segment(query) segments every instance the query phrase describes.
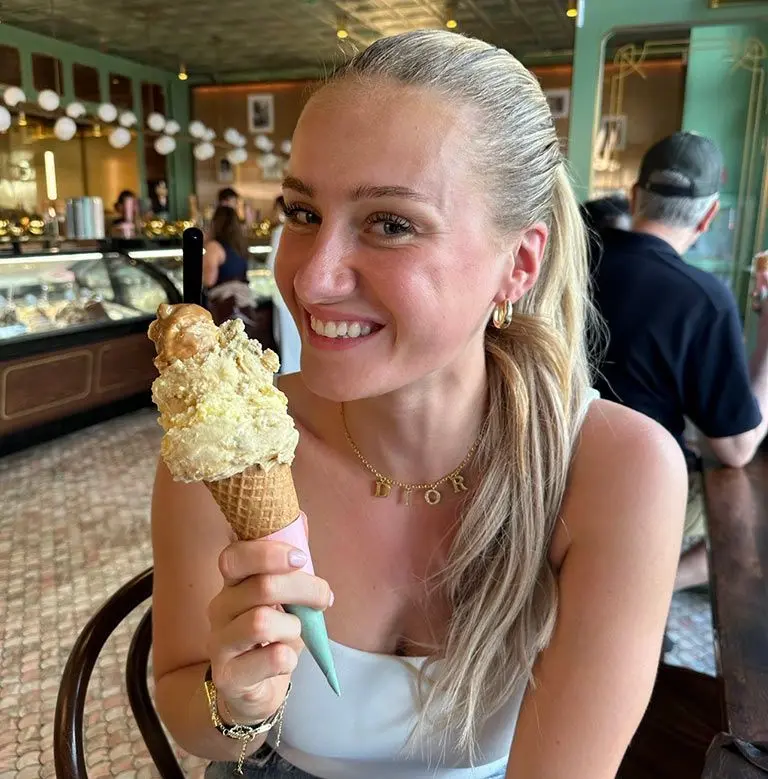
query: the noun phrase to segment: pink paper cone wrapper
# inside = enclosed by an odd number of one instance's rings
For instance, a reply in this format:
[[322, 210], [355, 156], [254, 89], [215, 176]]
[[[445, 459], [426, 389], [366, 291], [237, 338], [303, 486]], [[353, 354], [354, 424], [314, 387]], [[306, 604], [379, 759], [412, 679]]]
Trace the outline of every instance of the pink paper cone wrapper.
[[[323, 612], [305, 606], [295, 605], [283, 605], [284, 610], [298, 617], [301, 622], [301, 635], [303, 642], [323, 673], [334, 692], [341, 695]], [[306, 554], [307, 563], [301, 570], [313, 576], [314, 570], [309, 549], [307, 517], [302, 511], [296, 520], [289, 525], [263, 538], [283, 542], [301, 550]]]

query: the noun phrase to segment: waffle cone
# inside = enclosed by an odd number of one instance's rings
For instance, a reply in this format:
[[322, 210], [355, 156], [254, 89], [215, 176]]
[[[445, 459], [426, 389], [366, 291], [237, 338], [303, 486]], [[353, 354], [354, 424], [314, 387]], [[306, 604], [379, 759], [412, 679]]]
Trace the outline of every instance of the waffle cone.
[[240, 540], [255, 540], [269, 535], [287, 526], [298, 518], [300, 511], [290, 466], [279, 463], [267, 472], [258, 466], [252, 466], [240, 473], [228, 478], [205, 484]]

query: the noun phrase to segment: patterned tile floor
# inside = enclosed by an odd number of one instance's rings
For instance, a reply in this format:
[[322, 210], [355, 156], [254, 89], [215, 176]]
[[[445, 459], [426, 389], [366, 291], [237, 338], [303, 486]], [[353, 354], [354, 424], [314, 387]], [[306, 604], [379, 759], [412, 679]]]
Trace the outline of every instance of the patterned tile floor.
[[[52, 749], [53, 715], [60, 676], [75, 637], [98, 606], [124, 582], [151, 564], [149, 529], [149, 499], [160, 434], [153, 412], [147, 410], [114, 420], [0, 460], [0, 640], [0, 779], [29, 779], [54, 777]], [[129, 709], [123, 681], [124, 656], [140, 615], [135, 613], [110, 639], [95, 669], [86, 706], [87, 761], [90, 778], [143, 779], [159, 776], [148, 756]], [[678, 644], [668, 660], [714, 674], [711, 616], [706, 595], [685, 594], [675, 598], [668, 631]], [[179, 753], [186, 774], [197, 779], [203, 775], [202, 761]]]

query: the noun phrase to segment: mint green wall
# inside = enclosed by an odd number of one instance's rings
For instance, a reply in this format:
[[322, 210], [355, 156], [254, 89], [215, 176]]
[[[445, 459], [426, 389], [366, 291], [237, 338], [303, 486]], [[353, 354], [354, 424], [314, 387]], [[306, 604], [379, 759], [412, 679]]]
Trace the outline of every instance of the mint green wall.
[[[694, 28], [691, 34], [682, 129], [695, 131], [713, 139], [722, 151], [725, 164], [725, 178], [721, 192], [721, 212], [712, 229], [728, 236], [728, 225], [732, 227], [733, 251], [730, 255], [705, 256], [701, 255], [687, 258], [694, 264], [727, 279], [742, 307], [746, 305], [748, 275], [739, 270], [750, 265], [762, 176], [763, 156], [759, 149], [755, 150], [751, 188], [744, 191], [745, 199], [739, 208], [739, 197], [743, 174], [744, 154], [753, 148], [751, 141], [752, 129], [749, 114], [750, 97], [753, 78], [752, 72], [735, 65], [735, 59], [743, 53], [748, 40], [762, 37], [762, 25], [756, 24]], [[744, 179], [745, 186], [750, 182], [748, 173]]]
[[[163, 87], [166, 95], [167, 112], [185, 128], [189, 121], [189, 86], [179, 81], [175, 73], [137, 63], [127, 59], [85, 48], [4, 24], [0, 24], [0, 43], [18, 48], [21, 60], [22, 88], [31, 102], [37, 97], [32, 74], [32, 55], [37, 52], [58, 58], [62, 62], [63, 74], [63, 103], [75, 100], [72, 75], [72, 64], [78, 63], [95, 68], [99, 73], [102, 102], [109, 100], [109, 79], [111, 73], [127, 77], [133, 80], [133, 109], [139, 120], [137, 127], [138, 136], [136, 140], [142, 195], [146, 195], [146, 171], [144, 157], [144, 118], [142, 114], [141, 82], [155, 83]], [[179, 141], [177, 149], [168, 159], [171, 214], [184, 217], [187, 207], [187, 196], [192, 191], [193, 167], [189, 142]], [[92, 104], [87, 107], [92, 111], [96, 108]]]
[[752, 74], [743, 69], [734, 69], [734, 46], [742, 51], [745, 41], [754, 35], [753, 26], [703, 27], [691, 31], [682, 129], [698, 132], [713, 139], [721, 149], [725, 161], [726, 177], [722, 191], [723, 201], [730, 204], [737, 198], [743, 156], [751, 80]]
[[730, 5], [716, 9], [710, 9], [706, 0], [585, 0], [583, 14], [576, 29], [569, 138], [569, 156], [576, 181], [578, 194], [583, 198], [588, 197], [591, 181], [591, 152], [598, 119], [605, 43], [612, 32], [622, 28], [636, 28], [648, 31], [651, 27], [694, 26], [705, 24], [727, 25], [768, 19], [768, 11], [761, 5]]

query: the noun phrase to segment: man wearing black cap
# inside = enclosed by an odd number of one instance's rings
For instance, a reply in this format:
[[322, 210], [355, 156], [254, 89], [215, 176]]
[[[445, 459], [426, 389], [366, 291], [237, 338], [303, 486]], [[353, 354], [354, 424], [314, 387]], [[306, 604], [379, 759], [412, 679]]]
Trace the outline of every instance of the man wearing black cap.
[[[655, 419], [674, 435], [686, 454], [691, 470], [686, 538], [701, 538], [705, 532], [696, 458], [683, 441], [687, 417], [705, 437], [711, 451], [727, 466], [742, 467], [752, 459], [768, 428], [768, 313], [761, 314], [757, 347], [748, 364], [743, 343], [742, 327], [734, 298], [724, 284], [714, 276], [683, 262], [682, 255], [708, 230], [719, 209], [718, 191], [722, 178], [723, 158], [715, 144], [701, 135], [679, 132], [657, 143], [645, 155], [632, 199], [633, 231], [605, 230], [602, 235], [604, 251], [593, 267], [595, 304], [607, 323], [609, 342], [596, 386], [602, 397], [622, 403]], [[708, 581], [706, 550], [701, 541], [682, 556], [676, 586], [682, 589]]]

